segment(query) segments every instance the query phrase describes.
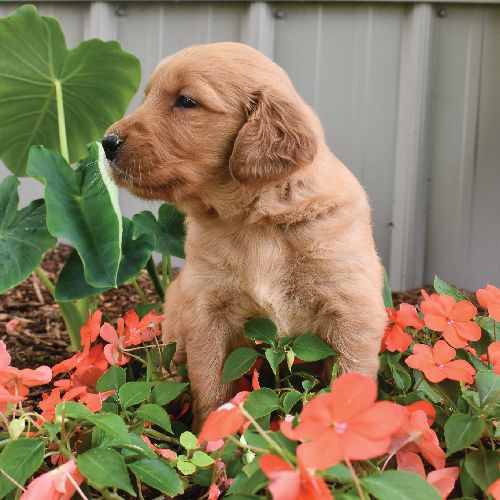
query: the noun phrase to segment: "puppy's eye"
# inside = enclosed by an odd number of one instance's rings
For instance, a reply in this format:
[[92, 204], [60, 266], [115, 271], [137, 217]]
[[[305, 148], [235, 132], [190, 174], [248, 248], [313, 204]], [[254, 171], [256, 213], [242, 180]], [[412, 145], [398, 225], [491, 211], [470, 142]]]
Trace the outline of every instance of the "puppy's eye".
[[193, 100], [183, 95], [180, 95], [174, 105], [175, 107], [188, 108], [192, 108], [197, 106], [197, 103]]

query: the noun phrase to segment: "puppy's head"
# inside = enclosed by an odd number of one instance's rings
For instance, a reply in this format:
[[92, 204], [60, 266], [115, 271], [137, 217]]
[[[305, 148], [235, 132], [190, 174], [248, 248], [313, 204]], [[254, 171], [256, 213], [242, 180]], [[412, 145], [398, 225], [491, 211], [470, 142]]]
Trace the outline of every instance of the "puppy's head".
[[317, 149], [310, 111], [297, 94], [283, 70], [259, 52], [245, 45], [232, 43], [220, 43], [187, 48], [162, 61], [150, 79], [145, 89], [144, 100], [138, 109], [109, 128], [103, 140], [103, 144], [113, 177], [117, 183], [142, 198], [178, 202], [203, 200], [205, 194], [231, 184], [260, 185], [281, 180], [312, 161]]

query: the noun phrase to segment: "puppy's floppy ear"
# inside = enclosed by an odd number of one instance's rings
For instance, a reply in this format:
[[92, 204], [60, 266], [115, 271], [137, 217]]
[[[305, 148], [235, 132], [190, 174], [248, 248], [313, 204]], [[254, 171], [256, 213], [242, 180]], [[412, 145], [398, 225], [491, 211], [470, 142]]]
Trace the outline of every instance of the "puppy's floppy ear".
[[301, 167], [311, 163], [317, 151], [317, 146], [312, 129], [308, 125], [298, 109], [284, 98], [267, 92], [258, 92], [248, 110], [249, 117], [237, 135], [229, 162], [230, 173], [237, 180], [244, 183], [276, 181], [286, 177]]

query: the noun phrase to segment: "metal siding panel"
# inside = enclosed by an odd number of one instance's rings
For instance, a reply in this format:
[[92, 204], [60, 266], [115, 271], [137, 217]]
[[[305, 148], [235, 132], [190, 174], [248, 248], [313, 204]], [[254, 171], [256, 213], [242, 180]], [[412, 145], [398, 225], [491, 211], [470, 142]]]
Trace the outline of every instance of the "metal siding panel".
[[471, 205], [476, 157], [476, 140], [481, 71], [480, 67], [482, 46], [483, 8], [454, 6], [446, 8], [446, 16], [438, 19], [435, 25], [434, 61], [431, 79], [429, 147], [430, 174], [425, 273], [425, 281], [430, 283], [436, 274], [448, 281], [462, 287], [471, 288], [476, 280], [473, 275], [481, 269], [481, 262], [470, 262], [469, 253], [471, 218]]
[[288, 71], [292, 80], [303, 97], [316, 111], [322, 120], [327, 141], [337, 156], [344, 161], [366, 187], [372, 202], [376, 243], [385, 266], [389, 263], [395, 142], [399, 70], [399, 56], [403, 6], [382, 6], [287, 4], [274, 4], [285, 17], [276, 21], [275, 30], [275, 60]]

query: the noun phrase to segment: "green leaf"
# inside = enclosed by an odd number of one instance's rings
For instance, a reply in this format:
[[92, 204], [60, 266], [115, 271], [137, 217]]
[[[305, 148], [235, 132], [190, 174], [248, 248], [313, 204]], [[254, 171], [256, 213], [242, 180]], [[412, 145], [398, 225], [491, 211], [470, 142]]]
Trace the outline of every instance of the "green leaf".
[[83, 42], [73, 49], [68, 51], [59, 23], [53, 17], [40, 17], [33, 6], [28, 5], [19, 8], [11, 15], [0, 20], [0, 102], [0, 156], [9, 169], [17, 175], [24, 175], [28, 151], [32, 145], [39, 144], [55, 149], [59, 147], [56, 101], [56, 82], [61, 83], [69, 153], [71, 163], [85, 155], [85, 144], [101, 137], [106, 128], [123, 115], [140, 82], [140, 64], [136, 57], [123, 51], [119, 43], [94, 39]]
[[400, 363], [401, 353], [396, 354], [389, 354], [387, 357], [388, 365], [390, 369], [395, 382], [397, 388], [402, 391], [406, 393], [410, 389], [411, 385], [411, 377], [407, 368]]
[[156, 404], [145, 404], [137, 409], [136, 414], [138, 417], [144, 420], [149, 421], [157, 425], [172, 434], [172, 429], [169, 415], [164, 408]]
[[384, 267], [384, 279], [383, 296], [384, 304], [386, 308], [394, 308], [394, 305], [392, 297], [392, 293], [388, 276], [386, 269]]
[[187, 450], [193, 450], [198, 448], [199, 447], [197, 437], [192, 433], [188, 431], [184, 431], [180, 436], [180, 444]]
[[191, 459], [192, 463], [198, 467], [206, 467], [214, 463], [214, 459], [205, 453], [199, 450], [194, 452], [192, 457]]
[[476, 493], [478, 488], [473, 479], [469, 475], [465, 466], [465, 460], [460, 461], [460, 484], [462, 491], [464, 497], [476, 498]]
[[304, 334], [296, 337], [293, 342], [292, 347], [294, 352], [299, 359], [308, 362], [319, 361], [335, 354], [333, 350], [318, 337], [308, 334]]
[[120, 403], [123, 408], [127, 408], [130, 406], [138, 404], [146, 400], [149, 396], [151, 392], [152, 383], [148, 382], [128, 382], [121, 386], [118, 393]]
[[[148, 234], [140, 235], [137, 239], [133, 239], [133, 233], [132, 222], [126, 218], [122, 218], [123, 231], [122, 234], [122, 253], [120, 260], [116, 282], [118, 287], [130, 279], [135, 277], [145, 266], [151, 255], [154, 248], [155, 238], [153, 234]], [[57, 301], [69, 301], [92, 296], [96, 296], [108, 291], [111, 287], [106, 287], [102, 288], [94, 287], [86, 282], [84, 272], [84, 265], [77, 251], [73, 251], [61, 271], [55, 289], [55, 297]]]
[[168, 254], [185, 259], [184, 247], [185, 233], [185, 216], [180, 212], [171, 204], [165, 203], [159, 208], [158, 215], [158, 220], [156, 220], [153, 214], [149, 211], [144, 211], [133, 216], [134, 234], [136, 236], [143, 234], [151, 233], [155, 235], [156, 241], [155, 251], [166, 254]]
[[55, 236], [64, 238], [76, 248], [84, 264], [85, 280], [94, 287], [116, 287], [118, 269], [121, 253], [122, 222], [117, 200], [117, 188], [108, 178], [104, 164], [104, 154], [101, 145], [94, 143], [89, 147], [89, 156], [81, 164], [77, 170], [73, 170], [59, 153], [40, 147], [31, 148], [28, 161], [28, 171], [31, 175], [42, 177], [45, 182], [45, 194], [47, 210], [47, 225], [50, 232]]
[[302, 396], [302, 395], [299, 391], [293, 390], [292, 391], [286, 392], [286, 393], [283, 399], [283, 407], [285, 414], [289, 414], [292, 408], [301, 400]]
[[124, 369], [115, 365], [111, 365], [107, 370], [100, 378], [97, 382], [96, 387], [99, 392], [104, 392], [110, 390], [114, 390], [118, 391], [126, 382], [126, 373]]
[[500, 376], [495, 374], [491, 371], [486, 371], [482, 372], [477, 372], [475, 380], [478, 388], [481, 407], [485, 407], [489, 403], [494, 400], [498, 400], [500, 388]]
[[397, 498], [399, 500], [440, 500], [440, 496], [437, 490], [421, 477], [413, 473], [394, 471], [388, 471], [378, 475], [373, 475], [362, 478], [360, 482], [364, 489], [365, 489], [378, 500], [393, 500]]
[[258, 352], [251, 348], [245, 347], [235, 349], [229, 356], [224, 364], [222, 375], [222, 383], [225, 384], [237, 379], [247, 372], [254, 364], [259, 355]]
[[451, 296], [457, 301], [465, 300], [470, 301], [469, 298], [464, 295], [456, 289], [447, 283], [442, 280], [436, 275], [434, 279], [433, 286], [437, 293]]
[[188, 387], [187, 383], [176, 382], [172, 381], [163, 381], [158, 384], [153, 388], [151, 396], [151, 401], [159, 405], [163, 406], [169, 403], [175, 399]]
[[102, 448], [93, 448], [78, 456], [77, 461], [78, 469], [85, 477], [89, 482], [99, 488], [111, 487], [112, 488], [118, 488], [125, 491], [135, 497], [135, 492], [131, 484], [123, 457], [116, 451], [112, 449]]
[[[28, 439], [19, 439], [6, 445], [0, 456], [0, 470], [4, 471], [5, 473], [20, 484], [23, 485], [29, 477], [37, 471], [42, 464], [45, 450], [44, 440], [36, 438], [30, 438]], [[4, 498], [8, 493], [16, 489], [16, 486], [4, 475], [0, 473], [0, 498]]]
[[477, 417], [466, 414], [461, 414], [459, 415], [452, 415], [446, 423], [444, 428], [446, 445], [447, 445], [447, 454], [450, 455], [469, 446], [477, 441], [480, 437], [483, 431], [483, 421]]
[[180, 455], [177, 461], [176, 466], [181, 473], [185, 475], [190, 475], [195, 473], [196, 471], [196, 466], [184, 455]]
[[123, 443], [129, 443], [129, 434], [127, 426], [120, 416], [114, 414], [100, 413], [98, 414], [94, 414], [86, 417], [87, 420], [107, 433], [111, 436], [118, 438]]
[[56, 406], [56, 416], [59, 417], [69, 418], [77, 420], [85, 420], [93, 415], [85, 406], [80, 403], [69, 401], [64, 402], [60, 403]]
[[18, 193], [19, 180], [12, 176], [7, 176], [0, 184], [0, 294], [25, 280], [42, 261], [44, 253], [58, 241], [47, 231], [45, 202], [41, 200], [36, 200], [26, 207], [18, 211], [19, 198]]
[[339, 463], [329, 468], [325, 471], [325, 475], [328, 480], [338, 482], [348, 483], [352, 482], [352, 477], [351, 473], [347, 467], [343, 464]]
[[273, 348], [267, 348], [264, 353], [266, 358], [269, 363], [274, 374], [276, 374], [278, 369], [279, 365], [285, 360], [286, 354], [284, 350], [277, 350]]
[[129, 465], [130, 470], [142, 481], [153, 488], [162, 492], [170, 497], [174, 497], [184, 492], [178, 475], [175, 470], [163, 461], [156, 459], [149, 459], [145, 458], [131, 463]]
[[262, 342], [268, 344], [273, 344], [276, 338], [277, 334], [277, 328], [275, 324], [270, 320], [266, 318], [252, 318], [245, 323], [244, 328], [244, 336], [252, 340]]
[[170, 372], [171, 366], [170, 366], [176, 351], [176, 342], [171, 342], [163, 349], [162, 354], [162, 365], [164, 369]]
[[276, 410], [281, 409], [281, 404], [278, 395], [272, 390], [268, 388], [261, 388], [249, 394], [244, 403], [245, 410], [255, 419], [259, 419], [271, 413]]
[[500, 477], [499, 467], [500, 459], [500, 452], [485, 449], [481, 446], [479, 450], [467, 454], [465, 458], [465, 466], [468, 473], [477, 485], [484, 491], [495, 481]]

